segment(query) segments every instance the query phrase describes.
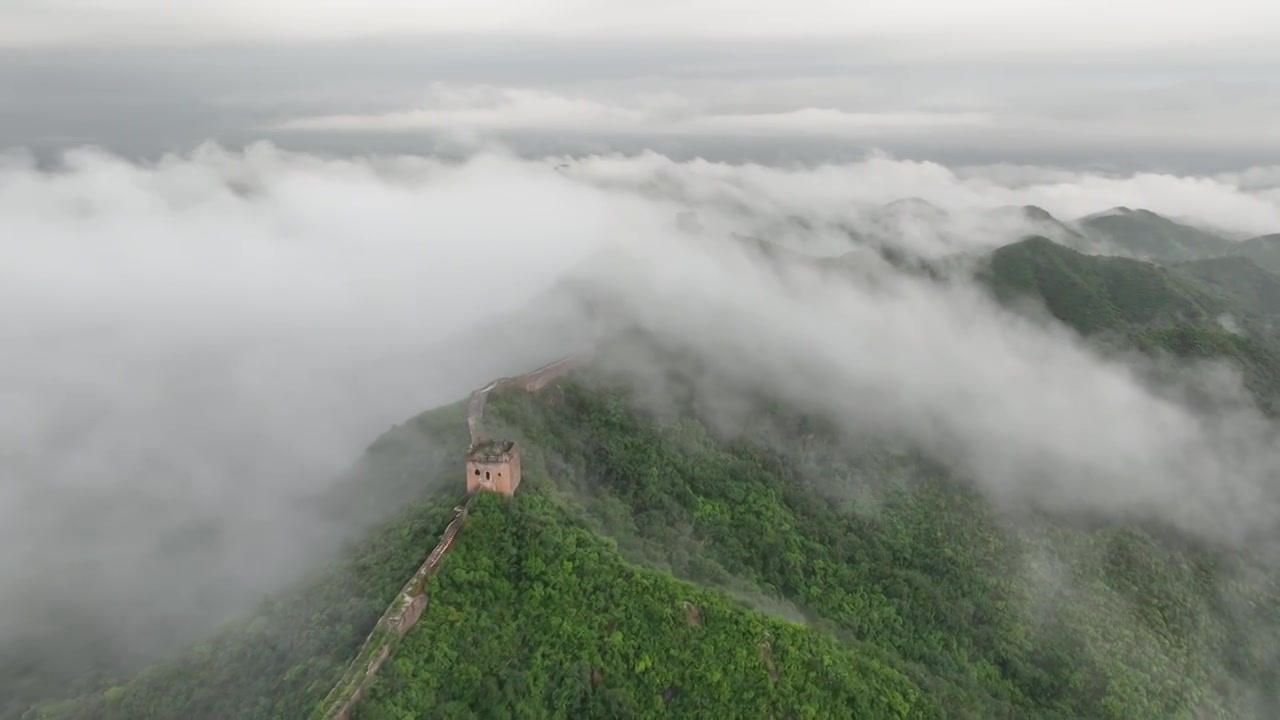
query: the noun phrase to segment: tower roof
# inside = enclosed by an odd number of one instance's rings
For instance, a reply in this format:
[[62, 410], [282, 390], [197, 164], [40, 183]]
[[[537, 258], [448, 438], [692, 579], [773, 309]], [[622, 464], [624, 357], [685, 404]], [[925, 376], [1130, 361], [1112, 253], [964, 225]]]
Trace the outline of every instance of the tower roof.
[[498, 440], [487, 438], [480, 438], [472, 446], [468, 454], [468, 460], [475, 462], [502, 462], [510, 459], [515, 448], [515, 442], [510, 440]]

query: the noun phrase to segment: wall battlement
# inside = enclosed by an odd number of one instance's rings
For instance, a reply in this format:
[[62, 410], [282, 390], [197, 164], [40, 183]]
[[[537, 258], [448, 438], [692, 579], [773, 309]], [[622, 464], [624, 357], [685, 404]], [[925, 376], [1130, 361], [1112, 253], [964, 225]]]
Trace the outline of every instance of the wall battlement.
[[399, 642], [424, 614], [429, 604], [428, 581], [452, 547], [481, 489], [513, 495], [520, 482], [521, 449], [515, 441], [491, 439], [483, 434], [481, 423], [488, 393], [499, 386], [513, 384], [529, 392], [535, 392], [583, 363], [584, 357], [568, 357], [521, 376], [496, 380], [473, 393], [469, 402], [467, 420], [470, 436], [466, 465], [468, 498], [462, 505], [455, 507], [437, 545], [395, 598], [371, 631], [343, 677], [313, 712], [310, 720], [347, 720], [383, 664], [390, 658]]
[[343, 677], [316, 709], [311, 720], [347, 720], [379, 669], [391, 655], [396, 645], [421, 618], [429, 603], [429, 596], [426, 592], [426, 583], [435, 572], [443, 558], [452, 547], [474, 501], [474, 495], [462, 505], [455, 508], [437, 545], [377, 622]]
[[527, 392], [536, 392], [581, 365], [586, 359], [580, 356], [572, 356], [557, 360], [521, 376], [495, 380], [473, 394], [468, 406], [468, 424], [471, 440], [465, 467], [467, 493], [472, 494], [483, 490], [498, 492], [509, 496], [514, 494], [521, 481], [521, 449], [514, 441], [493, 439], [485, 435], [483, 429], [483, 416], [489, 392], [502, 387], [517, 386]]

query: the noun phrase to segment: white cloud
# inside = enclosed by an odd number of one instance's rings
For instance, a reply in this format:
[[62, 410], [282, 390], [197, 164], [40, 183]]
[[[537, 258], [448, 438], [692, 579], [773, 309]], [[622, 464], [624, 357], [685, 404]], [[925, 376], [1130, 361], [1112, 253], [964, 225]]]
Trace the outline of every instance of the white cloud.
[[1220, 423], [1203, 419], [1186, 407], [1151, 393], [1126, 366], [1101, 360], [1066, 333], [1020, 320], [997, 310], [986, 297], [962, 285], [942, 286], [891, 274], [880, 283], [861, 285], [798, 270], [781, 282], [752, 264], [703, 245], [681, 248], [677, 273], [661, 271], [673, 259], [629, 252], [617, 259], [631, 270], [607, 284], [653, 330], [694, 350], [715, 368], [775, 392], [815, 414], [827, 414], [851, 432], [878, 431], [906, 438], [970, 477], [997, 501], [1105, 517], [1158, 519], [1207, 538], [1234, 543], [1265, 542], [1273, 552], [1279, 539], [1270, 535], [1278, 498], [1269, 490], [1280, 468], [1274, 428], [1249, 410]]
[[[1093, 113], [1088, 117], [1059, 117], [1059, 100], [1045, 107], [1019, 107], [1008, 98], [946, 97], [935, 94], [895, 97], [882, 87], [874, 94], [864, 84], [852, 96], [839, 93], [839, 79], [827, 78], [821, 83], [774, 82], [770, 93], [745, 102], [738, 82], [670, 82], [662, 92], [645, 92], [646, 83], [621, 88], [601, 83], [558, 89], [433, 83], [415, 108], [385, 112], [294, 117], [261, 129], [265, 132], [338, 131], [455, 135], [472, 138], [531, 131], [576, 136], [631, 136], [649, 139], [672, 137], [695, 142], [701, 139], [748, 138], [826, 140], [878, 147], [933, 143], [1015, 149], [1027, 147], [1115, 152], [1144, 148], [1176, 153], [1179, 149], [1215, 147], [1233, 153], [1280, 153], [1280, 142], [1268, 108], [1251, 101], [1168, 112], [1157, 109], [1144, 114], [1130, 105], [1118, 110], [1100, 98], [1076, 98]], [[1186, 106], [1190, 101], [1184, 89], [1149, 91], [1139, 97]], [[819, 88], [828, 88], [825, 105], [807, 104], [821, 101]], [[1201, 88], [1211, 96], [1219, 89]]]
[[627, 105], [610, 104], [584, 97], [571, 97], [536, 89], [477, 86], [458, 88], [437, 84], [428, 91], [426, 100], [419, 109], [378, 114], [322, 116], [285, 121], [270, 129], [282, 130], [415, 131], [430, 130], [454, 132], [520, 130], [627, 133], [650, 135], [799, 135], [855, 138], [878, 132], [924, 133], [953, 127], [982, 126], [990, 120], [982, 114], [909, 111], [893, 112], [854, 112], [825, 108], [806, 108], [774, 112], [705, 112], [692, 100], [670, 95], [638, 97]]
[[[382, 430], [428, 406], [455, 399], [490, 378], [553, 357], [585, 322], [573, 310], [540, 307], [525, 326], [494, 321], [568, 274], [584, 272], [662, 333], [851, 426], [889, 428], [951, 462], [995, 495], [1064, 508], [1155, 516], [1206, 537], [1233, 541], [1268, 528], [1275, 511], [1262, 486], [1275, 471], [1272, 428], [1247, 411], [1216, 425], [1144, 388], [1125, 367], [1098, 358], [1065, 333], [1014, 319], [966, 287], [932, 287], [869, 265], [879, 284], [837, 283], [802, 274], [783, 284], [725, 248], [731, 232], [805, 234], [836, 247], [843, 237], [827, 223], [858, 221], [862, 206], [916, 194], [961, 214], [1009, 203], [1037, 202], [1056, 212], [1085, 213], [1120, 203], [1203, 214], [1206, 221], [1280, 225], [1276, 204], [1221, 178], [1071, 175], [1025, 170], [1014, 184], [992, 175], [876, 156], [860, 163], [789, 169], [673, 161], [654, 155], [531, 162], [488, 153], [459, 164], [416, 158], [326, 159], [258, 146], [241, 155], [210, 148], [145, 167], [98, 153], [77, 153], [60, 172], [40, 170], [18, 158], [0, 164], [0, 477], [0, 637], [48, 607], [40, 599], [92, 585], [94, 608], [122, 629], [152, 622], [161, 611], [208, 624], [251, 601], [314, 552], [315, 520], [297, 499], [324, 485]], [[175, 566], [168, 533], [208, 528], [200, 583]], [[677, 212], [695, 209], [706, 234], [695, 242], [677, 232]], [[938, 242], [924, 219], [912, 243]], [[811, 231], [787, 229], [794, 214], [813, 221]], [[959, 240], [980, 247], [1000, 237], [968, 235]]]
[[[125, 628], [205, 607], [216, 615], [186, 618], [197, 629], [257, 596], [335, 540], [302, 501], [328, 485], [381, 431], [426, 408], [456, 399], [493, 377], [548, 359], [556, 341], [498, 327], [477, 339], [477, 329], [525, 303], [612, 233], [628, 210], [544, 168], [492, 157], [459, 167], [413, 158], [379, 165], [312, 158], [258, 147], [241, 156], [210, 149], [145, 168], [99, 153], [76, 153], [63, 173], [44, 173], [17, 159], [0, 164], [0, 326], [5, 348], [0, 365], [0, 568], [0, 638], [23, 622], [12, 613], [31, 609], [21, 599], [62, 593], [64, 582], [90, 578], [101, 612], [118, 613]], [[208, 529], [200, 580], [185, 579], [166, 536]], [[165, 611], [146, 606], [151, 597], [164, 597]]]

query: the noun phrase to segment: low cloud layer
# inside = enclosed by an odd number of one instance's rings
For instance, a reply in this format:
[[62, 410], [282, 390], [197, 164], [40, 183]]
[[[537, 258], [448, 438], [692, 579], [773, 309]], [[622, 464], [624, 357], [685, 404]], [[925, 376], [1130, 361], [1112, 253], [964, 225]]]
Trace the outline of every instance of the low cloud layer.
[[[1119, 174], [1004, 165], [951, 168], [935, 162], [903, 161], [876, 152], [860, 162], [784, 168], [755, 164], [737, 165], [699, 161], [679, 163], [649, 152], [639, 157], [597, 156], [578, 161], [565, 171], [583, 181], [649, 197], [690, 204], [705, 211], [712, 209], [741, 218], [765, 222], [795, 215], [813, 223], [845, 223], [855, 227], [882, 205], [906, 198], [920, 198], [963, 221], [985, 211], [1021, 205], [1038, 205], [1065, 222], [1118, 206], [1141, 208], [1244, 234], [1265, 234], [1280, 226], [1280, 174], [1269, 168], [1214, 176], [1189, 176], [1149, 172]], [[966, 241], [973, 248], [1003, 242], [1005, 238], [971, 233]], [[752, 226], [739, 224], [731, 229], [748, 232]]]
[[[1136, 519], [1169, 525], [1199, 538], [1237, 548], [1280, 550], [1276, 515], [1280, 508], [1280, 449], [1276, 429], [1243, 400], [1238, 378], [1214, 369], [1205, 380], [1231, 410], [1208, 418], [1172, 396], [1152, 392], [1132, 366], [1104, 360], [1067, 330], [1018, 317], [998, 308], [985, 294], [966, 284], [939, 284], [895, 273], [870, 254], [862, 258], [863, 269], [879, 280], [869, 284], [832, 279], [801, 267], [777, 276], [749, 257], [688, 245], [677, 272], [665, 271], [649, 258], [651, 277], [637, 283], [659, 283], [650, 295], [637, 285], [600, 287], [616, 295], [643, 324], [750, 386], [764, 387], [810, 412], [832, 418], [848, 433], [904, 439], [968, 478], [1000, 505], [1120, 520]], [[640, 279], [648, 253], [621, 256]]]
[[414, 134], [474, 141], [516, 133], [562, 134], [571, 137], [634, 136], [650, 138], [679, 138], [694, 144], [720, 138], [826, 141], [875, 147], [907, 147], [930, 143], [1048, 150], [1072, 148], [1119, 153], [1137, 148], [1168, 150], [1213, 146], [1230, 154], [1280, 152], [1280, 139], [1271, 120], [1279, 108], [1265, 83], [1184, 83], [1167, 78], [1117, 87], [1082, 88], [1054, 81], [1051, 91], [1017, 82], [999, 85], [968, 78], [956, 83], [940, 72], [935, 79], [910, 78], [912, 93], [852, 74], [742, 81], [735, 78], [635, 78], [607, 83], [591, 82], [545, 87], [431, 83], [412, 107], [296, 116], [262, 126], [264, 132], [303, 133], [331, 132]]
[[[373, 165], [280, 154], [261, 147], [242, 156], [211, 150], [144, 168], [91, 152], [72, 155], [61, 172], [45, 173], [13, 158], [0, 167], [0, 316], [6, 350], [0, 365], [0, 586], [0, 644], [9, 633], [30, 629], [53, 598], [77, 598], [89, 586], [99, 609], [121, 626], [150, 625], [184, 612], [205, 626], [255, 599], [325, 547], [303, 502], [330, 484], [379, 433], [421, 410], [458, 399], [494, 376], [540, 363], [562, 348], [515, 341], [470, 348], [457, 344], [496, 315], [518, 309], [608, 234], [617, 207], [538, 168], [492, 160], [451, 168], [419, 159]], [[203, 538], [195, 577], [184, 541], [194, 533]]]
[[[1073, 52], [1041, 54], [1046, 34], [1039, 26], [1020, 34], [1007, 29], [1016, 13], [999, 23], [1001, 38], [980, 38], [948, 26], [945, 39], [882, 35], [853, 42], [836, 38], [725, 38], [713, 41], [679, 36], [602, 40], [603, 35], [563, 39], [534, 34], [368, 37], [302, 42], [270, 38], [246, 43], [115, 48], [99, 44], [0, 49], [0, 148], [23, 146], [50, 152], [93, 143], [124, 155], [154, 158], [168, 151], [188, 151], [211, 137], [232, 146], [267, 139], [301, 150], [433, 154], [462, 140], [502, 138], [528, 157], [569, 153], [584, 155], [608, 149], [655, 149], [673, 157], [786, 162], [857, 158], [871, 148], [958, 164], [1004, 161], [1075, 168], [1154, 169], [1198, 174], [1280, 162], [1280, 139], [1273, 120], [1280, 112], [1279, 55], [1268, 43], [1171, 44], [1136, 52], [1127, 24], [1124, 54], [1091, 47]], [[1035, 40], [1025, 54], [1003, 46], [1019, 36]], [[128, 9], [114, 4], [104, 16], [118, 21]], [[314, 28], [317, 8], [307, 5], [308, 22], [292, 26]], [[1077, 39], [1085, 46], [1099, 37], [1096, 27]], [[58, 14], [59, 29], [82, 14]], [[0, 8], [0, 34], [11, 27]], [[227, 13], [222, 4], [198, 12]], [[273, 4], [272, 22], [285, 15]]]
[[480, 132], [524, 130], [578, 132], [702, 136], [728, 135], [749, 136], [767, 135], [858, 138], [876, 137], [890, 132], [923, 133], [956, 127], [989, 125], [993, 120], [983, 114], [909, 111], [893, 112], [855, 112], [829, 108], [810, 107], [776, 112], [703, 112], [686, 98], [670, 95], [639, 98], [629, 106], [614, 105], [588, 98], [566, 97], [534, 89], [477, 87], [457, 89], [438, 85], [431, 90], [424, 108], [373, 115], [339, 115], [297, 119], [283, 122], [272, 130], [330, 130]]
[[[236, 154], [211, 147], [143, 167], [97, 151], [72, 154], [58, 169], [39, 169], [17, 155], [0, 162], [0, 320], [6, 351], [0, 359], [0, 502], [0, 641], [26, 624], [52, 594], [92, 585], [103, 610], [143, 622], [154, 605], [190, 606], [209, 622], [245, 605], [311, 552], [296, 540], [310, 521], [296, 499], [326, 485], [382, 430], [427, 407], [457, 399], [494, 376], [529, 367], [569, 349], [549, 331], [587, 322], [564, 308], [524, 315], [540, 332], [513, 333], [487, 320], [528, 310], [528, 303], [570, 276], [600, 284], [640, 320], [673, 339], [853, 427], [891, 431], [952, 462], [998, 499], [1113, 515], [1154, 517], [1213, 540], [1237, 542], [1269, 533], [1274, 501], [1263, 489], [1277, 472], [1273, 429], [1248, 410], [1211, 422], [1145, 389], [1128, 368], [1099, 358], [1065, 332], [1012, 317], [969, 287], [926, 285], [865, 261], [880, 281], [869, 286], [800, 275], [781, 280], [732, 248], [731, 235], [767, 235], [816, 253], [852, 250], [840, 227], [864, 222], [881, 203], [919, 196], [962, 220], [942, 233], [925, 214], [907, 240], [918, 251], [938, 253], [996, 245], [1018, 229], [964, 224], [993, 208], [1033, 202], [1067, 219], [1121, 204], [1194, 217], [1245, 233], [1280, 229], [1273, 169], [1220, 177], [1076, 174], [1030, 167], [949, 168], [876, 156], [858, 163], [789, 169], [672, 161], [656, 154], [528, 161], [490, 152], [457, 164], [407, 157], [349, 161], [288, 153], [263, 145]], [[172, 538], [194, 525], [215, 529], [198, 586], [165, 561]], [[228, 588], [220, 604], [196, 602], [209, 584]]]

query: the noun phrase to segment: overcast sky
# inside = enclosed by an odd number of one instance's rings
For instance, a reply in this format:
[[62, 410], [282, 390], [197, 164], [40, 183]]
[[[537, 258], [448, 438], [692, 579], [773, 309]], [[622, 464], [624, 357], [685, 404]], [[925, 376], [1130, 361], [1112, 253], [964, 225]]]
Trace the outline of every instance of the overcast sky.
[[307, 150], [430, 152], [499, 137], [530, 153], [652, 148], [676, 156], [787, 161], [856, 157], [871, 148], [952, 163], [1014, 162], [1188, 171], [1225, 170], [1280, 162], [1280, 52], [1268, 34], [1280, 24], [1280, 5], [1263, 0], [1173, 1], [1159, 4], [1097, 0], [840, 2], [826, 0], [659, 2], [532, 0], [526, 2], [373, 0], [182, 3], [152, 0], [4, 0], [0, 13], [0, 146], [48, 150], [92, 142], [132, 155], [184, 150], [210, 138], [234, 145], [265, 138]]
[[803, 36], [851, 38], [924, 35], [944, 36], [957, 46], [978, 38], [995, 39], [1002, 48], [1091, 50], [1097, 47], [1165, 46], [1171, 43], [1236, 44], [1245, 37], [1264, 41], [1269, 36], [1263, 20], [1280, 20], [1280, 11], [1264, 0], [1173, 1], [1161, 3], [1106, 0], [978, 0], [962, 4], [943, 0], [868, 1], [794, 0], [784, 3], [755, 0], [689, 0], [634, 3], [624, 0], [527, 0], [518, 4], [497, 0], [330, 0], [318, 3], [301, 0], [228, 0], [207, 4], [177, 4], [164, 0], [7, 0], [4, 43], [15, 46], [76, 42], [139, 43], [306, 40], [378, 35], [439, 34], [479, 36], [501, 34], [562, 38], [707, 37], [725, 38]]

